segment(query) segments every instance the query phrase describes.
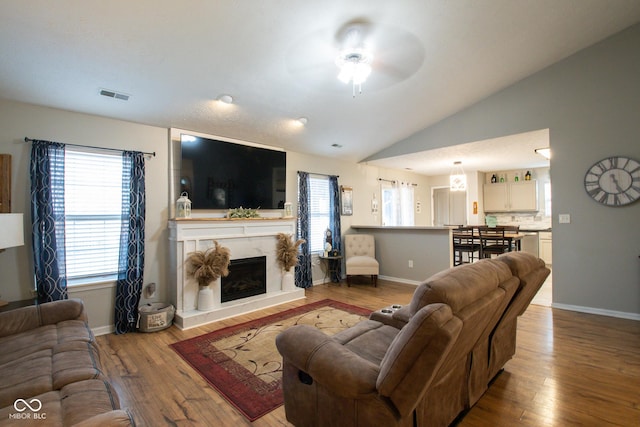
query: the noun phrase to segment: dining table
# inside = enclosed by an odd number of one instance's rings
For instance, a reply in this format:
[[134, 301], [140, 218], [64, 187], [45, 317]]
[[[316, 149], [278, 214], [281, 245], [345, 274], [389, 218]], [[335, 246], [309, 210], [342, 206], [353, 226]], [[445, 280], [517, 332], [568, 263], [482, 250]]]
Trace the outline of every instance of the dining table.
[[[482, 239], [486, 241], [507, 241], [509, 247], [509, 251], [522, 251], [522, 241], [526, 234], [518, 231], [507, 231], [506, 229], [504, 235], [498, 234], [483, 234]], [[452, 234], [454, 242], [463, 240], [464, 239], [468, 239], [472, 236], [474, 242], [481, 246], [482, 242], [481, 242], [478, 229], [486, 226], [466, 226], [461, 228], [456, 228], [452, 230]]]

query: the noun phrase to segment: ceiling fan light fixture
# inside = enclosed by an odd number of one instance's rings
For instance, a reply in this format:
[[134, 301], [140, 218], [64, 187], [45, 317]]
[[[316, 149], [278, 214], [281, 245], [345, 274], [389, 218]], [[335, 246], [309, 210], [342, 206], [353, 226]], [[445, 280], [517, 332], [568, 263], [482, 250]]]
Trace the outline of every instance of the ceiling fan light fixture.
[[355, 98], [355, 87], [358, 86], [360, 94], [362, 91], [361, 85], [366, 81], [372, 70], [371, 63], [372, 59], [372, 55], [366, 52], [362, 49], [349, 49], [351, 50], [342, 51], [335, 61], [339, 69], [338, 79], [347, 85], [350, 81], [352, 83], [353, 91], [353, 95]]

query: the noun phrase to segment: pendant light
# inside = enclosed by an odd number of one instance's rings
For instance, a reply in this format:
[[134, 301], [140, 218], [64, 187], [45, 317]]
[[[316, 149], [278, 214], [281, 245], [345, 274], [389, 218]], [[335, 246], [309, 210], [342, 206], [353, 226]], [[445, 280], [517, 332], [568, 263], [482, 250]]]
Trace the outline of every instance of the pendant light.
[[451, 172], [450, 177], [450, 191], [466, 191], [466, 176], [463, 169], [461, 165], [462, 161], [455, 161], [454, 166]]

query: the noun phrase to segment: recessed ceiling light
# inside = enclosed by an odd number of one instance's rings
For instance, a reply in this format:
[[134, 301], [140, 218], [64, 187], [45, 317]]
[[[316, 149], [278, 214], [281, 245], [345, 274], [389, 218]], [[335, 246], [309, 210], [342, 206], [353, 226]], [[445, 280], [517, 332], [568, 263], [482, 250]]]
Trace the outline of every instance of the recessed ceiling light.
[[233, 99], [231, 95], [226, 94], [222, 94], [224, 95], [221, 95], [217, 98], [218, 100], [219, 101], [226, 104], [231, 104], [233, 103]]
[[306, 125], [308, 123], [308, 119], [305, 117], [300, 117], [296, 120], [302, 125]]

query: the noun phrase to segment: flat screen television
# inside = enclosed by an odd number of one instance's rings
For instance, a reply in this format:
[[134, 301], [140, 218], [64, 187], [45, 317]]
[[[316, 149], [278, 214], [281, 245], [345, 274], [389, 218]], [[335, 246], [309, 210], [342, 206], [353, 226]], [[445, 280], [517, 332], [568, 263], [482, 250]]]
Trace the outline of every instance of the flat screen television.
[[181, 153], [180, 192], [187, 192], [193, 209], [223, 209], [238, 208], [283, 209], [285, 201], [286, 163], [286, 152], [249, 145], [185, 134], [181, 134]]

